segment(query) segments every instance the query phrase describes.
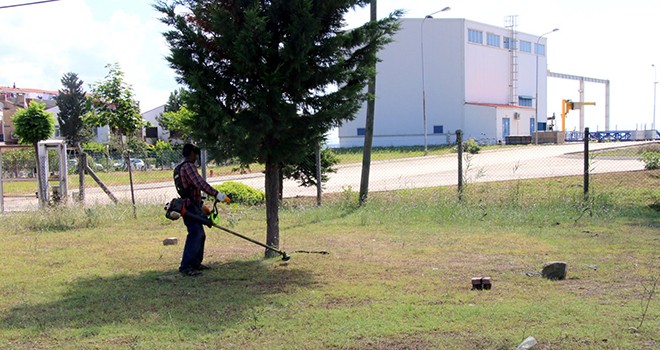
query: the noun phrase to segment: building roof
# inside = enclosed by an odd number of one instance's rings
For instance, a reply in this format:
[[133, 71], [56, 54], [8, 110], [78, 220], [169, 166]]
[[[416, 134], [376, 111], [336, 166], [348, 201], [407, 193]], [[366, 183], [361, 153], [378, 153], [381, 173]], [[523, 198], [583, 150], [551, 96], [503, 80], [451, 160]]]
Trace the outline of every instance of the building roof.
[[467, 102], [464, 104], [469, 105], [474, 105], [481, 106], [498, 108], [511, 109], [525, 109], [534, 110], [534, 107], [523, 106], [515, 105], [504, 104], [486, 103], [481, 103]]
[[0, 86], [0, 91], [4, 92], [25, 93], [32, 93], [45, 94], [58, 95], [58, 91], [28, 88], [17, 88], [2, 86]]

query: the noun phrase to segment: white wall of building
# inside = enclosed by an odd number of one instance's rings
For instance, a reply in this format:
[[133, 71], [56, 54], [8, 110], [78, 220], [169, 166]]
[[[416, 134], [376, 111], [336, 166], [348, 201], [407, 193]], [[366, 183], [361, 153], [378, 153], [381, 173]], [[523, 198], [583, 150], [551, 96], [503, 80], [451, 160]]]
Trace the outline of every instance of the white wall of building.
[[[515, 111], [508, 109], [510, 101], [511, 52], [504, 48], [504, 38], [512, 36], [508, 29], [462, 19], [403, 19], [400, 31], [395, 35], [394, 40], [379, 53], [380, 62], [377, 66], [376, 112], [374, 130], [374, 146], [423, 145], [424, 141], [422, 90], [426, 91], [426, 132], [429, 144], [444, 144], [457, 129], [462, 129], [468, 137], [502, 139], [502, 118]], [[517, 95], [536, 99], [536, 63], [535, 44], [538, 37], [523, 33], [516, 33], [519, 41], [523, 40], [531, 43], [531, 54], [517, 50], [518, 64]], [[365, 127], [366, 103], [354, 120], [346, 123], [339, 129], [340, 147], [363, 146], [364, 136], [358, 136], [358, 129]], [[529, 135], [529, 118], [534, 118], [534, 107], [521, 107], [515, 110], [520, 115], [520, 119], [511, 118], [510, 135]], [[546, 56], [539, 56], [539, 111], [546, 111]], [[482, 44], [468, 42], [468, 28], [483, 32]], [[500, 39], [499, 48], [487, 45], [487, 33], [499, 35]], [[424, 56], [424, 86], [422, 82], [422, 39]], [[476, 103], [495, 105], [490, 107], [465, 105]], [[435, 134], [441, 126], [443, 134]], [[546, 45], [545, 37], [539, 43]], [[543, 114], [539, 120], [545, 121]]]
[[[169, 131], [163, 129], [158, 123], [157, 118], [163, 114], [165, 106], [163, 105], [145, 112], [142, 115], [143, 120], [150, 123], [152, 127], [157, 127], [158, 131], [158, 138], [165, 141], [169, 140]], [[144, 132], [143, 135], [147, 135]]]
[[497, 133], [497, 108], [495, 107], [476, 105], [465, 105], [465, 112], [466, 116], [465, 121], [466, 125], [470, 125], [473, 126], [465, 130], [464, 138], [466, 139], [473, 138], [481, 142], [493, 144], [498, 140]]
[[[92, 140], [94, 142], [105, 144], [109, 143], [109, 137], [110, 133], [108, 125], [103, 127], [98, 127], [94, 129], [94, 136]], [[55, 120], [56, 132], [53, 138], [60, 139], [64, 138], [59, 133], [59, 122], [58, 115], [60, 111], [59, 107], [57, 106], [45, 110], [46, 112], [51, 113]]]

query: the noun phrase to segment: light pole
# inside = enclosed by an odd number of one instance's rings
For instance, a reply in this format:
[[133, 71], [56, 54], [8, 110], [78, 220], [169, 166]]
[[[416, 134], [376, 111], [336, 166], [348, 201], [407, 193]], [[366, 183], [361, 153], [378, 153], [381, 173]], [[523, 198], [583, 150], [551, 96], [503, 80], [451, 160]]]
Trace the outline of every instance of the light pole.
[[654, 63], [652, 66], [654, 69], [654, 85], [653, 114], [652, 131], [653, 129], [653, 139], [655, 139], [656, 127], [656, 105], [657, 85], [658, 84], [657, 77], [657, 69]]
[[424, 139], [424, 155], [428, 155], [428, 142], [427, 129], [426, 106], [425, 83], [425, 68], [424, 45], [424, 24], [427, 18], [433, 18], [432, 15], [450, 10], [450, 7], [446, 7], [441, 10], [437, 11], [425, 16], [422, 21], [420, 30], [421, 34], [421, 57], [422, 79], [422, 89], [423, 105], [422, 103], [423, 111], [423, 117]]
[[[539, 74], [538, 61], [539, 53], [537, 52], [535, 53], [536, 59], [536, 74], [535, 78], [536, 82], [535, 105], [535, 111], [534, 126], [533, 130], [535, 131], [535, 144], [538, 145], [538, 122], [539, 118], [538, 111], [539, 95], [538, 91], [539, 85]], [[539, 36], [536, 42], [535, 50], [538, 50], [539, 43], [542, 38], [547, 35], [560, 30], [556, 28], [552, 30]], [[544, 56], [546, 56], [547, 61], [547, 54], [544, 48]], [[547, 88], [547, 81], [546, 86]], [[547, 90], [546, 93], [547, 95]]]

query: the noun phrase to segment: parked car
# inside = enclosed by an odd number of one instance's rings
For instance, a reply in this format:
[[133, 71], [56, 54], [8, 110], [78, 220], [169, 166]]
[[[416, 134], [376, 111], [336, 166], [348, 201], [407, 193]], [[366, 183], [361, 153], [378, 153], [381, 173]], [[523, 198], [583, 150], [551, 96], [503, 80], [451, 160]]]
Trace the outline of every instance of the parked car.
[[[131, 169], [138, 170], [146, 170], [146, 165], [143, 160], [136, 158], [130, 158], [131, 168]], [[117, 170], [121, 169], [126, 170], [127, 168], [123, 159], [122, 161], [113, 163], [113, 168]]]

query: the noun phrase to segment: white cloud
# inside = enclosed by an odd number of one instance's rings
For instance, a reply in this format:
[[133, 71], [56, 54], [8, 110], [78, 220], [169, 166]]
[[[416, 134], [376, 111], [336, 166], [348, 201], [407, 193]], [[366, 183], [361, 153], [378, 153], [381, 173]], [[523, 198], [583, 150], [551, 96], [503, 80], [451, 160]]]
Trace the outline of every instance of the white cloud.
[[84, 81], [88, 90], [89, 84], [103, 79], [107, 72], [105, 64], [118, 62], [126, 75], [126, 79], [132, 86], [144, 110], [164, 103], [169, 93], [176, 88], [174, 75], [163, 58], [168, 49], [161, 33], [165, 28], [156, 18], [156, 13], [129, 13], [121, 9], [116, 9], [103, 20], [94, 17], [90, 1], [78, 0], [68, 0], [55, 3], [24, 7], [0, 12], [0, 31], [5, 34], [0, 37], [0, 48], [5, 53], [0, 55], [0, 84], [34, 88], [57, 90], [63, 73], [73, 71]]

